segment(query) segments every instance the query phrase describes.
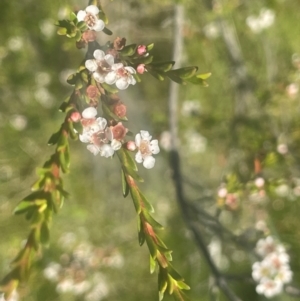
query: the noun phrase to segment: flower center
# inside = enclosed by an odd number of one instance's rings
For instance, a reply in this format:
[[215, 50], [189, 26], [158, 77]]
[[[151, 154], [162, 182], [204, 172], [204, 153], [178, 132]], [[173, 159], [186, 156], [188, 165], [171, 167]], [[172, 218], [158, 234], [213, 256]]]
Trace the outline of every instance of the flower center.
[[143, 157], [149, 156], [153, 154], [152, 153], [149, 146], [149, 142], [145, 140], [142, 140], [140, 144], [140, 145], [139, 149]]
[[104, 60], [100, 60], [102, 61], [97, 61], [98, 67], [98, 72], [103, 73], [109, 72], [111, 69], [111, 65], [110, 65]]
[[96, 16], [93, 15], [89, 13], [88, 12], [84, 20], [89, 27], [93, 27], [96, 23], [97, 19]]

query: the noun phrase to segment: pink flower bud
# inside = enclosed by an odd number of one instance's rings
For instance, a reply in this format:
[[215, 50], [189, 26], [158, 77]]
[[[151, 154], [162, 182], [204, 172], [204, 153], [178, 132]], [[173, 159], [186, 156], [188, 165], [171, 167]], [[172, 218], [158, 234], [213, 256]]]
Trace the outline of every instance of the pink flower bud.
[[82, 38], [86, 43], [91, 42], [96, 40], [97, 36], [96, 37], [96, 32], [92, 30], [88, 30], [86, 31], [82, 34]]
[[97, 87], [92, 85], [89, 85], [86, 90], [86, 92], [87, 96], [91, 99], [95, 99], [96, 98], [99, 96], [99, 91]]
[[111, 131], [113, 135], [113, 139], [115, 139], [119, 141], [123, 140], [123, 139], [128, 131], [128, 129], [123, 126], [121, 122], [120, 121], [117, 125], [113, 126], [110, 127]]
[[126, 116], [126, 107], [122, 102], [118, 102], [118, 103], [114, 105], [113, 109], [113, 113], [116, 115], [121, 118]]
[[134, 141], [128, 141], [126, 144], [126, 149], [130, 151], [135, 151], [136, 149], [136, 145]]
[[70, 116], [71, 121], [74, 122], [79, 122], [81, 119], [81, 114], [77, 111], [73, 112], [72, 112]]
[[147, 47], [144, 45], [139, 45], [137, 48], [137, 52], [139, 55], [143, 55], [146, 54], [147, 50]]
[[136, 69], [139, 74], [142, 74], [146, 71], [145, 64], [139, 64]]

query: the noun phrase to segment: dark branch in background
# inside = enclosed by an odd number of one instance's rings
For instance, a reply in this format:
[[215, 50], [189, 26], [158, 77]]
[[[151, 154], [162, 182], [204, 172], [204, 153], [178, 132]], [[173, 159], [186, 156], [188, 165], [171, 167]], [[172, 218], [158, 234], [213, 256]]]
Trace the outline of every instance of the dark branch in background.
[[[183, 182], [180, 169], [180, 159], [177, 147], [177, 125], [178, 127], [177, 114], [178, 85], [173, 83], [170, 84], [169, 109], [169, 116], [171, 139], [170, 164], [173, 174], [173, 180], [176, 191], [176, 197], [184, 219], [187, 225], [194, 235], [195, 241], [199, 249], [202, 253], [214, 276], [217, 285], [228, 299], [232, 301], [242, 301], [235, 294], [228, 285], [227, 281], [218, 269], [212, 259], [210, 255], [205, 242], [200, 232], [192, 220], [190, 213], [189, 206], [184, 195], [182, 182]], [[184, 15], [183, 7], [177, 4], [175, 7], [174, 46], [174, 57], [179, 63], [181, 58], [182, 48], [182, 34]]]

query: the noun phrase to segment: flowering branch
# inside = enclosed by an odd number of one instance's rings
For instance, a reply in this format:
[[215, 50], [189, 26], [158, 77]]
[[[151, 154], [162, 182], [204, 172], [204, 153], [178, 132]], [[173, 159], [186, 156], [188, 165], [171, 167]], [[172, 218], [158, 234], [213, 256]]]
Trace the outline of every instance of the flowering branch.
[[[154, 209], [137, 186], [136, 181], [143, 181], [137, 172], [137, 167], [135, 163], [142, 163], [145, 168], [150, 169], [154, 167], [155, 161], [154, 155], [160, 152], [157, 140], [153, 140], [149, 133], [143, 130], [135, 136], [135, 141], [127, 140], [129, 131], [122, 123], [127, 121], [126, 112], [126, 105], [122, 102], [117, 94], [119, 90], [124, 90], [142, 80], [138, 77], [146, 72], [160, 80], [167, 77], [177, 83], [182, 84], [190, 83], [204, 85], [208, 85], [205, 81], [211, 74], [196, 74], [198, 68], [196, 66], [173, 69], [174, 61], [156, 62], [150, 52], [154, 45], [140, 45], [134, 44], [126, 45], [126, 38], [119, 38], [100, 46], [96, 40], [98, 31], [110, 35], [111, 31], [105, 26], [108, 22], [99, 1], [91, 1], [85, 9], [70, 15], [70, 19], [58, 21], [58, 34], [67, 36], [76, 40], [76, 48], [83, 48], [88, 46], [85, 59], [79, 66], [76, 72], [69, 77], [66, 82], [75, 87], [70, 97], [60, 106], [60, 110], [65, 113], [66, 117], [59, 130], [50, 137], [49, 144], [56, 145], [55, 152], [38, 172], [39, 178], [33, 186], [32, 193], [21, 201], [14, 211], [15, 214], [24, 214], [30, 223], [31, 230], [26, 243], [12, 263], [12, 271], [2, 280], [1, 289], [8, 298], [17, 287], [19, 283], [27, 278], [34, 258], [41, 253], [41, 245], [49, 242], [49, 228], [53, 213], [57, 213], [63, 204], [63, 199], [69, 195], [63, 188], [63, 184], [60, 173], [68, 173], [70, 163], [69, 138], [80, 141], [87, 144], [87, 149], [93, 154], [108, 158], [113, 157], [116, 153], [121, 163], [123, 192], [123, 196], [131, 195], [138, 217], [138, 229], [140, 246], [146, 241], [150, 254], [150, 269], [151, 273], [158, 269], [158, 283], [159, 299], [162, 300], [165, 292], [173, 294], [176, 300], [188, 300], [181, 290], [189, 288], [182, 278], [171, 265], [171, 252], [162, 241], [157, 233], [163, 227], [150, 216]], [[135, 152], [135, 161], [131, 157], [130, 152]], [[102, 116], [98, 117], [98, 109], [102, 109]]]

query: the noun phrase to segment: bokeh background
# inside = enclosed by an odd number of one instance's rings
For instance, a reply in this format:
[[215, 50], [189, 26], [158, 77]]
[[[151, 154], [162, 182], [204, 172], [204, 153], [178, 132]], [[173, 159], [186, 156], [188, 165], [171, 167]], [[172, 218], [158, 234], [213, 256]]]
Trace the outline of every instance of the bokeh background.
[[[197, 212], [193, 217], [220, 272], [232, 276], [229, 285], [242, 300], [267, 300], [255, 292], [255, 283], [251, 279], [251, 266], [256, 261], [253, 250], [258, 239], [269, 233], [286, 246], [290, 258], [294, 285], [300, 284], [300, 223], [299, 219], [300, 189], [299, 123], [300, 103], [300, 3], [296, 0], [199, 0], [171, 1], [143, 0], [103, 1], [103, 7], [110, 21], [108, 28], [115, 32], [112, 37], [98, 33], [100, 45], [118, 36], [127, 38], [127, 43], [149, 44], [155, 42], [153, 52], [158, 60], [171, 60], [174, 48], [174, 20], [176, 5], [183, 5], [184, 11], [183, 36], [182, 65], [198, 65], [200, 73], [212, 72], [208, 88], [190, 85], [180, 86], [178, 103], [179, 145], [186, 198], [196, 207], [204, 210], [240, 239], [237, 244], [204, 220]], [[19, 201], [29, 193], [30, 187], [36, 178], [35, 169], [43, 165], [53, 151], [47, 144], [48, 139], [59, 127], [64, 117], [57, 109], [73, 89], [65, 83], [67, 76], [74, 72], [84, 56], [84, 50], [76, 49], [72, 40], [56, 35], [55, 20], [67, 18], [70, 12], [84, 8], [88, 1], [67, 1], [1, 0], [0, 71], [0, 268], [2, 276], [9, 271], [9, 265], [29, 232], [28, 225], [22, 216], [12, 216], [12, 211]], [[67, 191], [71, 194], [59, 214], [54, 217], [51, 232], [51, 242], [34, 266], [29, 283], [21, 286], [19, 300], [44, 301], [157, 300], [157, 276], [149, 274], [149, 257], [147, 248], [138, 246], [135, 211], [130, 197], [123, 198], [118, 160], [94, 157], [81, 142], [71, 142], [71, 172], [64, 177]], [[128, 107], [128, 128], [135, 133], [141, 129], [150, 131], [161, 142], [161, 152], [157, 157], [155, 169], [149, 170], [139, 169], [145, 181], [140, 187], [155, 206], [155, 218], [167, 228], [161, 235], [173, 251], [174, 264], [192, 288], [188, 294], [194, 300], [227, 300], [217, 286], [191, 232], [183, 220], [177, 202], [168, 161], [169, 139], [168, 98], [170, 81], [159, 82], [148, 74], [143, 74], [141, 84], [131, 87], [119, 94]], [[263, 177], [268, 185], [267, 196], [261, 199], [252, 183], [258, 176]], [[233, 206], [218, 197], [218, 191], [223, 184], [237, 199]], [[58, 281], [57, 272], [62, 269], [79, 284]], [[299, 299], [283, 293], [273, 299], [285, 301]]]

